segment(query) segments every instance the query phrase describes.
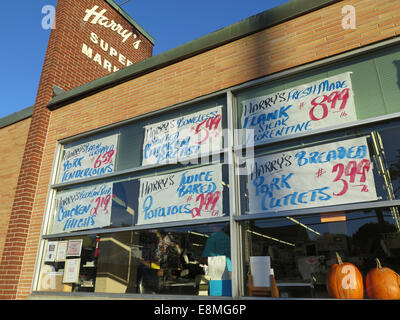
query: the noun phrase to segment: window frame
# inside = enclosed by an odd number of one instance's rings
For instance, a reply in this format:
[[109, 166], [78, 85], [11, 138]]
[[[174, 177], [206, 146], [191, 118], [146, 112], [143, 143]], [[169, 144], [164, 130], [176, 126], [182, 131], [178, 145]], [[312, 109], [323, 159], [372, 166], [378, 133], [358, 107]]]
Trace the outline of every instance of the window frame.
[[[237, 138], [234, 132], [237, 126], [237, 95], [242, 91], [307, 72], [336, 63], [359, 58], [366, 54], [377, 53], [389, 48], [399, 47], [400, 37], [397, 37], [313, 62], [221, 90], [180, 103], [82, 133], [58, 140], [54, 152], [51, 177], [48, 189], [43, 222], [40, 237], [39, 250], [37, 255], [31, 293], [38, 294], [44, 294], [36, 290], [39, 286], [40, 267], [45, 253], [45, 245], [48, 240], [66, 237], [144, 230], [149, 229], [229, 222], [231, 229], [232, 290], [232, 298], [243, 297], [245, 292], [244, 265], [242, 245], [243, 241], [241, 224], [245, 221], [263, 219], [268, 219], [264, 213], [250, 214], [241, 214], [240, 198], [235, 197], [240, 194], [240, 178], [237, 165], [243, 158], [239, 154], [245, 151], [245, 146], [237, 144]], [[168, 164], [161, 164], [147, 165], [115, 172], [98, 177], [92, 177], [64, 183], [57, 183], [58, 169], [65, 144], [108, 131], [147, 118], [154, 117], [161, 113], [165, 114], [171, 111], [184, 108], [193, 104], [225, 96], [228, 141], [222, 149], [212, 153], [228, 159], [229, 192], [229, 206], [230, 214], [224, 217], [152, 224], [116, 228], [100, 229], [53, 234], [48, 233], [51, 218], [54, 213], [55, 201], [57, 190], [87, 183], [91, 183], [168, 166]], [[319, 135], [325, 133], [355, 128], [373, 123], [384, 123], [390, 120], [400, 120], [400, 112], [380, 116], [308, 132], [296, 134], [272, 139], [266, 142], [259, 143], [254, 146], [270, 145], [280, 142], [296, 140], [306, 137]], [[366, 209], [370, 208], [400, 206], [400, 200], [381, 201], [321, 207], [317, 208], [289, 210], [282, 211], [282, 216], [288, 216], [332, 212], [340, 210]], [[89, 293], [73, 293], [71, 295], [128, 297], [141, 295], [135, 294]], [[45, 292], [46, 295], [62, 295], [62, 292]], [[201, 156], [184, 158], [183, 160], [200, 159]], [[209, 162], [201, 165], [209, 165], [214, 162]], [[165, 297], [162, 295], [155, 295], [154, 297]]]

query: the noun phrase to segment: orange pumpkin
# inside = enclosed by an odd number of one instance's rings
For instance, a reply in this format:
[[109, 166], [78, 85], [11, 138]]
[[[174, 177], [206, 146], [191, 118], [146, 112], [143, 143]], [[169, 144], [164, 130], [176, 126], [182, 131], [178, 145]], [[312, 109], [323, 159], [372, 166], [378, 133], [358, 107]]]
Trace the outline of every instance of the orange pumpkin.
[[355, 265], [351, 263], [344, 263], [338, 253], [336, 251], [336, 255], [338, 263], [331, 266], [327, 276], [326, 283], [327, 290], [330, 297], [340, 299], [363, 299], [364, 295], [364, 291], [363, 280], [361, 273]]
[[377, 267], [369, 271], [366, 277], [366, 289], [368, 297], [374, 299], [400, 299], [400, 275], [391, 269], [387, 267], [382, 267], [382, 266], [378, 258], [376, 257]]

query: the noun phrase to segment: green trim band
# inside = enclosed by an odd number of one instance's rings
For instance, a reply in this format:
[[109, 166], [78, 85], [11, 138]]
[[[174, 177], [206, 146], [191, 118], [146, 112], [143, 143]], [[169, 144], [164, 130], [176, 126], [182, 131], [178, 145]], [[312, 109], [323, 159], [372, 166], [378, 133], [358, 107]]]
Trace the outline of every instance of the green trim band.
[[28, 118], [32, 116], [34, 106], [31, 106], [26, 108], [7, 116], [2, 118], [0, 118], [0, 129], [20, 121]]

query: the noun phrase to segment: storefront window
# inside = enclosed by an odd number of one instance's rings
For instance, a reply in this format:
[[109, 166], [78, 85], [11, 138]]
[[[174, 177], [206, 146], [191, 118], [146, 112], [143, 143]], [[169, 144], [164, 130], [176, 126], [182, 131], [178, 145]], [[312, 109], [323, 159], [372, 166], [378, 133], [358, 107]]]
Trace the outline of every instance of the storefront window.
[[[397, 102], [400, 98], [400, 93], [398, 89], [398, 70], [396, 66], [398, 59], [398, 48], [390, 48], [378, 53], [369, 54], [353, 59], [341, 61], [295, 75], [243, 90], [237, 93], [237, 128], [244, 129], [254, 129], [254, 141], [256, 145], [267, 143], [284, 138], [293, 137], [356, 122], [360, 120], [400, 112]], [[239, 137], [238, 144], [246, 143], [245, 137]]]
[[[400, 112], [399, 107], [393, 105], [393, 97], [399, 95], [398, 86], [392, 85], [397, 82], [396, 49], [388, 50], [333, 64], [285, 78], [238, 91], [236, 95], [236, 121], [237, 131], [235, 143], [242, 174], [238, 177], [240, 196], [238, 200], [241, 216], [233, 218], [242, 225], [243, 239], [241, 248], [244, 265], [243, 279], [245, 294], [251, 296], [259, 295], [276, 297], [278, 289], [280, 297], [325, 298], [344, 298], [332, 292], [329, 271], [341, 261], [352, 263], [351, 270], [360, 275], [356, 278], [344, 277], [345, 286], [355, 288], [360, 283], [359, 296], [347, 295], [353, 298], [378, 298], [367, 291], [366, 279], [368, 272], [379, 265], [385, 266], [398, 273], [400, 269], [396, 241], [400, 231], [399, 198], [399, 155], [400, 145], [397, 138], [400, 127], [397, 114], [387, 121], [368, 121], [363, 125], [361, 120]], [[253, 154], [248, 155], [245, 149], [249, 145], [254, 145]], [[382, 80], [383, 72], [387, 78]], [[275, 278], [277, 287], [272, 283]]]
[[203, 101], [183, 109], [182, 108], [135, 121], [118, 127], [105, 132], [65, 144], [62, 153], [58, 171], [57, 183], [70, 183], [85, 179], [100, 177], [112, 173], [135, 169], [145, 166], [169, 163], [176, 164], [188, 158], [195, 158], [202, 155], [220, 151], [224, 148], [223, 130], [227, 127], [226, 108], [226, 97]]
[[[229, 229], [230, 195], [229, 166], [225, 164], [224, 139], [224, 130], [227, 126], [225, 97], [200, 102], [184, 109], [179, 109], [135, 121], [107, 131], [63, 145], [54, 192], [54, 200], [51, 209], [38, 287], [38, 291], [145, 294], [231, 295], [231, 254]], [[215, 285], [215, 277], [225, 280], [223, 286]]]
[[[368, 272], [377, 267], [376, 257], [378, 258], [382, 266], [398, 271], [400, 267], [400, 235], [395, 216], [397, 207], [375, 209], [289, 217], [275, 218], [253, 221], [249, 221], [243, 224], [245, 239], [245, 248], [244, 246], [246, 274], [249, 273], [250, 256], [267, 256], [270, 260], [270, 265], [273, 271], [281, 297], [322, 298], [338, 298], [329, 294], [327, 290], [327, 274], [334, 264], [338, 264], [337, 253], [343, 262], [351, 263], [359, 270], [364, 280], [363, 288], [367, 290], [365, 280]], [[247, 295], [249, 295], [248, 286], [246, 286]], [[346, 273], [350, 279], [351, 274]], [[343, 284], [347, 283], [345, 278]]]
[[[123, 232], [105, 234], [98, 236], [85, 236], [70, 238], [61, 238], [47, 242], [48, 253], [53, 251], [54, 255], [47, 254], [42, 269], [40, 286], [42, 291], [117, 293], [161, 294], [184, 295], [199, 295], [206, 296], [214, 292], [209, 290], [211, 278], [208, 271], [213, 256], [225, 256], [229, 263], [230, 249], [229, 222], [214, 224]], [[230, 272], [227, 268], [224, 277], [230, 283]], [[224, 295], [231, 295], [230, 290], [225, 290]]]
[[57, 193], [51, 223], [51, 234], [68, 233], [78, 231], [128, 227], [136, 225], [150, 225], [155, 223], [188, 222], [229, 216], [229, 185], [228, 166], [218, 163], [210, 165], [194, 166], [178, 165], [172, 171], [170, 166], [141, 176], [128, 176], [112, 180], [105, 180], [100, 183], [73, 186]]
[[[394, 75], [393, 52], [392, 48], [385, 52], [298, 74], [294, 77], [229, 93], [137, 119], [75, 141], [63, 144], [52, 191], [41, 267], [37, 284], [38, 291], [138, 294], [178, 294], [200, 296], [252, 296], [259, 261], [266, 263], [261, 270], [265, 277], [273, 271], [280, 297], [322, 298], [333, 297], [327, 278], [332, 266], [340, 261], [352, 263], [352, 270], [359, 272], [363, 286], [361, 292], [366, 296], [365, 278], [377, 263], [398, 272], [400, 253], [398, 243], [400, 227], [400, 142], [397, 137], [400, 127], [398, 115], [373, 118], [399, 111], [388, 97], [398, 96], [391, 86], [384, 87], [379, 83], [383, 69]], [[376, 64], [375, 73], [364, 73]], [[365, 87], [375, 94], [371, 101]], [[270, 286], [268, 278], [262, 287]], [[236, 139], [233, 146], [227, 142]]]
[[280, 143], [278, 147], [269, 146], [256, 148], [255, 153], [256, 157], [247, 161], [250, 174], [246, 176], [241, 176], [242, 195], [241, 200], [243, 214], [270, 212], [269, 216], [278, 216], [280, 211], [323, 207], [327, 206], [366, 202], [387, 201], [399, 199], [399, 176], [398, 172], [400, 144], [396, 138], [399, 127], [398, 122], [394, 121], [381, 125], [370, 125], [345, 132], [329, 133], [318, 136], [321, 140], [311, 137], [302, 139], [301, 145], [296, 141], [290, 141], [286, 143]]

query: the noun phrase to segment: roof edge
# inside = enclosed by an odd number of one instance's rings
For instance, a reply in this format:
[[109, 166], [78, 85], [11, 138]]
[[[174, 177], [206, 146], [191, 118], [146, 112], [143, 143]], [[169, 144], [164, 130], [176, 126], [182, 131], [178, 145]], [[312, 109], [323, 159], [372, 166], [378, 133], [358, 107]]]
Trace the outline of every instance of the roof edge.
[[53, 110], [109, 87], [111, 87], [139, 76], [153, 71], [185, 59], [211, 49], [239, 39], [262, 30], [306, 14], [344, 0], [293, 0], [245, 19], [236, 23], [164, 52], [105, 76], [56, 96], [48, 103], [47, 107], [51, 110]]
[[31, 117], [33, 113], [33, 110], [34, 106], [30, 106], [19, 111], [11, 114], [2, 118], [0, 118], [0, 129], [6, 127], [15, 123]]
[[130, 23], [142, 34], [154, 45], [155, 41], [155, 39], [145, 30], [127, 13], [113, 0], [105, 0], [107, 3], [117, 11]]

